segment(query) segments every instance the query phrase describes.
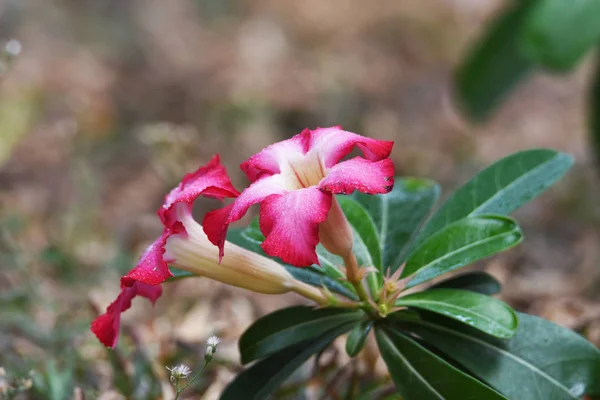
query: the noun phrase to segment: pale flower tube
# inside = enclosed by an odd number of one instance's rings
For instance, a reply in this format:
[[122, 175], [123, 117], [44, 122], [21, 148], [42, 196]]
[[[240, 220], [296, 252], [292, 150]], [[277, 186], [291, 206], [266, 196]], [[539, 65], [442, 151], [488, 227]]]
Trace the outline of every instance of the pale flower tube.
[[321, 305], [325, 305], [328, 301], [324, 294], [318, 289], [295, 279], [288, 271], [275, 261], [226, 241], [225, 246], [225, 253], [219, 265], [219, 249], [209, 241], [201, 226], [189, 215], [181, 215], [180, 220], [185, 228], [186, 235], [173, 234], [166, 241], [164, 259], [171, 260], [170, 264], [196, 275], [202, 276], [234, 286], [265, 294], [281, 294], [293, 291], [311, 299]]

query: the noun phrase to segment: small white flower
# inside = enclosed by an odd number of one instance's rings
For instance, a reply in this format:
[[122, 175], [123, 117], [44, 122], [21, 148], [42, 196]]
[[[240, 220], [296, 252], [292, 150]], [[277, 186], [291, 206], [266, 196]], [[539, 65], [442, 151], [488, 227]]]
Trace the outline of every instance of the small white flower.
[[217, 346], [221, 341], [217, 336], [213, 336], [209, 337], [206, 343], [207, 343], [207, 345], [213, 348], [216, 348]]
[[166, 367], [171, 373], [171, 380], [186, 379], [191, 373], [192, 372], [190, 368], [184, 364], [178, 364], [178, 365], [171, 367]]

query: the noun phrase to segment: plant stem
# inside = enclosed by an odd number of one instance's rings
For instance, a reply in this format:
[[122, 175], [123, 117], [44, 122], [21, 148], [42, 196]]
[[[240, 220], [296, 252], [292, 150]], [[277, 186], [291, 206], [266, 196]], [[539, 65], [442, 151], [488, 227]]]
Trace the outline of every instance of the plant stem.
[[[330, 298], [325, 295], [323, 291], [315, 287], [300, 281], [295, 281], [292, 291], [312, 300], [321, 306], [326, 306], [331, 305], [332, 301]], [[335, 307], [346, 308], [359, 308], [360, 304], [354, 301], [350, 301], [346, 300], [336, 297], [333, 304]]]
[[373, 307], [372, 302], [362, 282], [362, 277], [363, 275], [359, 269], [358, 263], [354, 253], [348, 253], [350, 254], [343, 258], [346, 269], [346, 274], [348, 281], [352, 284], [356, 291], [363, 305], [368, 311], [372, 311], [377, 312]]
[[207, 366], [208, 365], [210, 361], [205, 361], [205, 363], [201, 370], [196, 373], [184, 386], [180, 388], [176, 387], [176, 395], [174, 400], [178, 400], [181, 393], [197, 379]]
[[[346, 269], [346, 275], [349, 282], [353, 284], [361, 282], [362, 279], [358, 264], [354, 253], [350, 252], [348, 255], [343, 257], [344, 262]], [[364, 292], [364, 287], [363, 290]]]

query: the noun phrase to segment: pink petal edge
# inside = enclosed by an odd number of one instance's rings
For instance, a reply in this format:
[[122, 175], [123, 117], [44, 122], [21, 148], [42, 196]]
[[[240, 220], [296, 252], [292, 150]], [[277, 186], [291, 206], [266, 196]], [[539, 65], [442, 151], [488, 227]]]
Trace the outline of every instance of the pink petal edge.
[[320, 182], [319, 188], [325, 191], [336, 194], [349, 194], [357, 190], [363, 193], [372, 194], [385, 194], [392, 190], [394, 183], [394, 166], [392, 161], [388, 158], [375, 162], [359, 157], [354, 158], [337, 164], [330, 169], [327, 176]]
[[122, 286], [121, 292], [117, 297], [114, 302], [109, 305], [105, 313], [96, 318], [91, 325], [91, 330], [101, 342], [107, 347], [114, 348], [117, 344], [120, 325], [120, 314], [130, 308], [132, 303], [132, 299], [139, 295], [148, 299], [154, 304], [157, 299], [162, 295], [162, 288], [159, 286], [150, 285], [140, 282], [135, 282], [130, 286]]
[[205, 166], [201, 166], [197, 171], [186, 175], [178, 186], [165, 196], [165, 201], [162, 207], [157, 212], [165, 227], [160, 237], [153, 242], [145, 251], [134, 268], [127, 274], [121, 278], [121, 292], [113, 303], [109, 305], [105, 313], [101, 315], [92, 322], [91, 327], [92, 331], [105, 346], [114, 348], [117, 342], [120, 324], [120, 314], [131, 307], [131, 300], [138, 295], [148, 298], [153, 304], [162, 293], [160, 283], [173, 276], [168, 267], [169, 260], [164, 258], [166, 240], [173, 234], [185, 234], [185, 228], [179, 220], [181, 211], [176, 205], [183, 203], [184, 207], [183, 212], [190, 213], [193, 202], [201, 195], [219, 199], [227, 197], [235, 197], [240, 194], [232, 185], [225, 169], [220, 163], [219, 155], [215, 155]]
[[386, 158], [390, 155], [394, 142], [379, 140], [363, 136], [350, 132], [342, 130], [340, 126], [325, 128], [318, 128], [311, 131], [309, 147], [310, 150], [316, 149], [320, 154], [326, 168], [331, 168], [352, 151], [356, 145], [363, 153], [366, 159], [373, 161], [378, 161]]
[[187, 204], [191, 213], [191, 205], [200, 195], [221, 200], [226, 197], [236, 197], [240, 194], [233, 186], [228, 175], [225, 167], [220, 164], [220, 158], [217, 153], [207, 164], [198, 168], [195, 172], [185, 175], [179, 185], [173, 189], [166, 195], [162, 207], [158, 210], [158, 214], [165, 227], [171, 228], [178, 220], [176, 209], [174, 205], [178, 203], [183, 203]]

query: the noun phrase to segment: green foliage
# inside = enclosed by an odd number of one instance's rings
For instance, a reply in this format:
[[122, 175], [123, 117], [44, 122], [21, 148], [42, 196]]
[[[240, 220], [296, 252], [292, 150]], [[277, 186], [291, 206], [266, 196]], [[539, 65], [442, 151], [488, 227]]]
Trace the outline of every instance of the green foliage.
[[552, 70], [561, 71], [569, 71], [580, 61], [582, 57], [600, 41], [600, 2], [596, 0], [581, 0], [575, 1], [553, 0], [543, 0], [536, 3], [531, 12], [523, 33], [523, 39], [525, 50], [530, 58], [539, 65]]
[[456, 73], [456, 96], [459, 104], [467, 116], [476, 122], [488, 118], [492, 112], [507, 96], [513, 88], [533, 70], [534, 64], [525, 54], [521, 45], [521, 35], [522, 25], [529, 15], [534, 0], [517, 1], [491, 23], [488, 30], [473, 48], [471, 52]]
[[[447, 279], [423, 291], [406, 294], [402, 291], [519, 244], [522, 234], [517, 222], [508, 217], [510, 213], [541, 193], [562, 176], [572, 163], [570, 156], [544, 149], [519, 152], [503, 159], [485, 169], [450, 196], [428, 221], [424, 222], [438, 196], [438, 186], [430, 181], [398, 178], [396, 188], [388, 195], [339, 197], [340, 204], [354, 231], [357, 259], [363, 268], [371, 267], [370, 290], [376, 308], [365, 302], [358, 304], [356, 309], [292, 307], [277, 311], [258, 320], [245, 332], [239, 342], [242, 363], [256, 362], [237, 376], [222, 395], [221, 399], [263, 399], [268, 397], [298, 368], [314, 354], [321, 352], [338, 336], [348, 332], [346, 351], [352, 358], [361, 351], [371, 331], [375, 332], [378, 346], [398, 392], [406, 400], [437, 399], [517, 399], [522, 400], [573, 399], [600, 391], [594, 377], [600, 376], [600, 352], [575, 333], [538, 318], [516, 313], [506, 304], [489, 296], [500, 291], [500, 283], [484, 272], [471, 272]], [[318, 254], [321, 265], [304, 268], [286, 267], [301, 280], [356, 300], [355, 288], [344, 280], [340, 259], [319, 246]], [[264, 238], [255, 220], [246, 230], [230, 232], [230, 238], [240, 245], [261, 253], [260, 243]], [[387, 276], [401, 266], [400, 280], [392, 283]]]
[[339, 327], [351, 325], [362, 318], [363, 313], [357, 310], [348, 310], [329, 308], [315, 310], [311, 307], [297, 306], [276, 311], [261, 318], [252, 325], [241, 337], [239, 343], [242, 363], [245, 364], [278, 352], [285, 348], [322, 334]]
[[430, 400], [451, 399], [485, 399], [493, 400], [506, 398], [450, 364], [410, 338], [397, 332], [383, 328], [375, 330], [378, 345], [382, 356], [396, 385], [398, 392], [406, 399]]
[[493, 277], [486, 272], [478, 271], [474, 271], [452, 277], [434, 285], [430, 288], [444, 288], [468, 290], [487, 295], [493, 295], [499, 293], [501, 289], [501, 284]]
[[594, 346], [579, 335], [567, 329], [540, 318], [519, 313], [520, 326], [515, 336], [510, 341], [498, 341], [467, 328], [463, 325], [453, 324], [443, 320], [430, 321], [425, 319], [418, 319], [404, 323], [401, 327], [417, 334], [426, 341], [463, 366], [470, 372], [511, 399], [525, 400], [570, 399], [579, 399], [585, 393], [592, 395], [600, 393], [600, 352]]
[[429, 180], [413, 178], [400, 178], [395, 181], [394, 189], [386, 195], [374, 196], [356, 192], [352, 197], [365, 208], [375, 225], [382, 256], [382, 274], [389, 268], [391, 272], [395, 272], [405, 259], [410, 242], [417, 230], [426, 219], [439, 196], [440, 188], [435, 182]]
[[492, 20], [487, 31], [476, 43], [465, 60], [457, 69], [455, 82], [457, 102], [467, 116], [473, 121], [481, 121], [487, 119], [515, 87], [537, 68], [547, 69], [556, 72], [571, 72], [586, 54], [592, 50], [600, 40], [600, 2], [593, 0], [566, 1], [562, 0], [521, 0], [511, 2], [501, 14]]
[[496, 337], [503, 338], [510, 338], [515, 334], [518, 324], [517, 316], [511, 308], [501, 301], [491, 297], [469, 291], [453, 289], [432, 289], [405, 296], [396, 301], [395, 305], [423, 309], [446, 316]]
[[33, 374], [34, 390], [43, 393], [48, 400], [60, 400], [70, 398], [74, 388], [72, 365], [65, 369], [61, 370], [57, 367], [55, 362], [52, 360], [46, 362], [46, 367], [42, 374]]
[[319, 336], [315, 336], [311, 339], [296, 344], [286, 348], [258, 362], [238, 375], [226, 388], [221, 395], [220, 400], [230, 400], [247, 399], [252, 400], [265, 399], [283, 383], [293, 372], [303, 364], [314, 354], [322, 350], [336, 338], [350, 329], [351, 325], [343, 324]]
[[407, 286], [412, 287], [427, 281], [445, 273], [456, 269], [475, 261], [507, 249], [519, 243], [522, 239], [522, 234], [516, 222], [509, 218], [497, 216], [481, 216], [465, 218], [444, 227], [426, 240], [410, 255], [401, 277], [413, 276]]
[[348, 335], [345, 348], [348, 355], [352, 357], [356, 356], [363, 348], [368, 335], [370, 332], [374, 322], [370, 319], [366, 319], [355, 325]]
[[422, 242], [426, 238], [446, 225], [465, 217], [486, 214], [508, 215], [543, 192], [563, 176], [573, 163], [572, 159], [569, 155], [546, 149], [535, 149], [518, 152], [501, 159], [477, 174], [468, 182], [451, 195], [448, 199], [427, 222], [418, 237], [418, 242]]

